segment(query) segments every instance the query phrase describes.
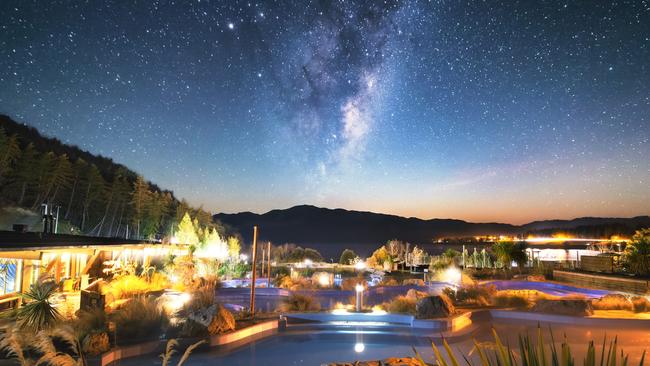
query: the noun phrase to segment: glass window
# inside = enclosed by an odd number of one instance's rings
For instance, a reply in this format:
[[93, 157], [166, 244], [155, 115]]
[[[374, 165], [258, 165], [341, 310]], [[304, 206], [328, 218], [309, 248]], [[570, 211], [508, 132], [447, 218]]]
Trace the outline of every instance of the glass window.
[[20, 260], [10, 259], [0, 259], [0, 295], [12, 293], [20, 291], [20, 285], [19, 287], [21, 266]]

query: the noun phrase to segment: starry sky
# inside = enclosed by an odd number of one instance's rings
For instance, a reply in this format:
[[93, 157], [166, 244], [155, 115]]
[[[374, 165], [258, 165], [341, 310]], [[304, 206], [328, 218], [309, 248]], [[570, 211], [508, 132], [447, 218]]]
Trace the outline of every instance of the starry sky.
[[650, 3], [646, 1], [305, 1], [51, 1], [3, 0], [0, 5], [0, 111], [60, 139], [129, 166], [148, 179], [213, 212], [264, 211], [301, 204], [375, 211], [409, 216], [521, 223], [536, 219], [588, 216], [632, 216], [650, 213]]

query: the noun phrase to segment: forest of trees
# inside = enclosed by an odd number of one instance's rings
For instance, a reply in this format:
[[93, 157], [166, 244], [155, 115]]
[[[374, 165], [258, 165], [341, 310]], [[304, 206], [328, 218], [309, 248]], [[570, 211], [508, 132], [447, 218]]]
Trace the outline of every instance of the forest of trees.
[[211, 214], [201, 208], [195, 209], [183, 200], [179, 201], [171, 191], [163, 190], [124, 166], [113, 162], [109, 159], [91, 154], [52, 138], [43, 137], [36, 129], [17, 123], [5, 116], [0, 116], [0, 206], [15, 206], [38, 212], [44, 202], [59, 206], [59, 220], [68, 222], [79, 233], [97, 236], [143, 238], [157, 238], [169, 234], [187, 211], [203, 227], [214, 227]]

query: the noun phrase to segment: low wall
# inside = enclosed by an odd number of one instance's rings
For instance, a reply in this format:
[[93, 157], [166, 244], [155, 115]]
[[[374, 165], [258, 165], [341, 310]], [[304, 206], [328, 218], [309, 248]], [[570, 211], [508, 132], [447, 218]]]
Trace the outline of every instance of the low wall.
[[605, 289], [610, 290], [645, 295], [650, 293], [650, 281], [611, 275], [603, 275], [553, 270], [553, 278], [555, 281], [566, 282], [582, 286]]
[[[101, 366], [106, 366], [116, 362], [122, 359], [160, 353], [164, 351], [167, 341], [154, 341], [128, 346], [115, 348], [101, 355], [100, 362]], [[228, 344], [269, 331], [274, 330], [278, 328], [278, 320], [272, 320], [260, 323], [252, 326], [234, 331], [229, 333], [210, 336], [207, 340], [209, 347], [218, 346], [222, 346]], [[188, 338], [179, 340], [182, 347], [193, 343], [201, 339], [188, 340]]]

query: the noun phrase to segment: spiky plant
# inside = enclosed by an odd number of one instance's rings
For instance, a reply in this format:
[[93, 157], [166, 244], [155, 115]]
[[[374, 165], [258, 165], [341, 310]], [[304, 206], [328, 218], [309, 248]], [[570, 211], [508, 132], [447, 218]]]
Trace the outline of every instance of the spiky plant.
[[17, 313], [18, 323], [21, 328], [37, 332], [51, 327], [59, 321], [61, 317], [60, 313], [51, 300], [57, 289], [57, 285], [53, 281], [43, 280], [32, 284], [27, 292], [22, 294], [23, 299], [25, 299], [26, 304], [20, 308]]
[[[468, 355], [462, 355], [463, 361], [469, 365], [475, 365], [470, 361], [473, 351], [477, 353], [479, 361], [478, 366], [575, 366], [575, 361], [566, 337], [558, 349], [552, 334], [550, 345], [545, 346], [541, 328], [538, 327], [537, 342], [533, 341], [528, 335], [518, 337], [519, 356], [508, 346], [505, 346], [493, 328], [493, 334], [495, 342], [491, 344], [480, 343], [475, 340], [472, 352]], [[608, 342], [605, 336], [600, 351], [600, 357], [596, 357], [597, 351], [593, 341], [590, 342], [583, 362], [583, 366], [627, 366], [629, 356], [617, 348], [617, 337]], [[436, 344], [432, 342], [435, 363], [440, 366], [459, 366], [462, 361], [453, 352], [447, 341], [443, 339], [442, 343], [446, 358]], [[413, 348], [419, 363], [423, 366], [427, 365], [417, 350]], [[638, 365], [643, 366], [645, 357], [645, 350]]]
[[[180, 345], [176, 339], [170, 339], [167, 343], [165, 353], [159, 355], [162, 361], [162, 366], [170, 366], [171, 358], [177, 352], [174, 348]], [[189, 357], [194, 350], [201, 345], [207, 341], [202, 340], [187, 347], [187, 348], [179, 360], [176, 366], [182, 366], [189, 358]]]

